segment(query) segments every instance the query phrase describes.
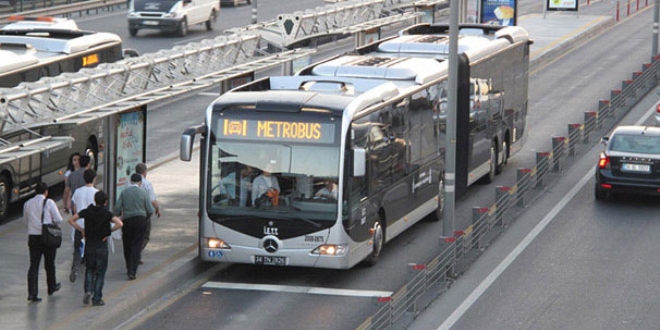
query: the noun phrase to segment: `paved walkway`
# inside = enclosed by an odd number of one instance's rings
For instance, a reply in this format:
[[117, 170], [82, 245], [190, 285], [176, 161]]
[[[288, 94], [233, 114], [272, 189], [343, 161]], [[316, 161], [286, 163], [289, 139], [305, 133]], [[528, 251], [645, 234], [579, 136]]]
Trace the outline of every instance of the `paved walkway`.
[[[82, 266], [76, 283], [70, 283], [68, 279], [73, 250], [69, 234], [69, 226], [65, 225], [65, 242], [58, 252], [56, 265], [58, 281], [62, 282], [62, 289], [51, 297], [46, 295], [45, 272], [41, 269], [39, 278], [40, 292], [43, 301], [39, 303], [27, 303], [26, 273], [29, 265], [27, 245], [26, 229], [21, 221], [16, 221], [0, 226], [0, 250], [3, 254], [0, 263], [0, 329], [80, 329], [85, 328], [104, 329], [117, 327], [138, 312], [144, 310], [155, 301], [169, 299], [169, 295], [204, 272], [212, 272], [222, 265], [200, 263], [197, 259], [197, 225], [198, 159], [194, 158], [191, 163], [182, 162], [175, 157], [157, 164], [150, 164], [149, 178], [157, 191], [163, 210], [163, 216], [154, 222], [150, 242], [143, 256], [144, 265], [140, 265], [135, 282], [126, 279], [121, 242], [116, 242], [116, 251], [111, 255], [104, 291], [105, 307], [86, 306], [82, 303], [83, 291]], [[544, 19], [542, 15], [527, 15], [519, 18], [519, 25], [526, 28], [535, 42], [532, 49], [532, 68], [542, 67], [559, 54], [614, 24], [612, 17], [552, 13]]]

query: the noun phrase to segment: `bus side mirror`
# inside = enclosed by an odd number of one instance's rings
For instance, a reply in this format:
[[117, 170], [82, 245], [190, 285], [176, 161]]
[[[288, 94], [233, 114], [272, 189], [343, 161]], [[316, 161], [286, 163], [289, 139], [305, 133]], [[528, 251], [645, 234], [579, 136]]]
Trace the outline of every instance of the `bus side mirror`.
[[183, 161], [190, 161], [192, 157], [192, 153], [195, 135], [205, 133], [206, 129], [206, 126], [202, 124], [202, 125], [193, 126], [186, 129], [183, 133], [181, 138], [180, 147], [180, 159]]
[[353, 157], [354, 161], [353, 168], [353, 176], [357, 177], [361, 177], [365, 175], [366, 173], [366, 152], [364, 148], [357, 148], [353, 149]]

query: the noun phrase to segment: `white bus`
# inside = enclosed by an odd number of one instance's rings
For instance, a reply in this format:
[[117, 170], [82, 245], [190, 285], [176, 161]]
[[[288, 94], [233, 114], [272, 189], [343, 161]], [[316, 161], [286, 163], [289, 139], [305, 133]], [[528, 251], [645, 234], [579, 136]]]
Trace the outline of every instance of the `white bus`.
[[115, 62], [122, 59], [123, 54], [121, 38], [115, 34], [102, 32], [85, 31], [77, 29], [77, 25], [71, 21], [48, 17], [30, 18], [19, 16], [12, 16], [13, 23], [0, 30], [0, 87], [14, 87], [23, 82], [33, 82], [47, 76], [56, 76], [65, 72], [76, 72], [82, 68], [94, 67], [101, 63]]
[[[219, 97], [208, 107], [204, 124], [184, 131], [181, 143], [181, 160], [191, 160], [194, 135], [201, 134], [199, 256], [205, 261], [344, 269], [363, 261], [373, 265], [379, 258], [384, 244], [427, 216], [442, 218], [444, 188], [443, 184], [447, 86], [447, 60], [427, 56], [408, 57], [386, 51], [387, 46], [403, 40], [395, 37], [354, 52], [311, 65], [294, 76], [263, 78], [237, 88]], [[474, 26], [459, 39], [460, 48], [457, 138], [457, 169], [464, 169], [465, 175], [456, 177], [465, 186], [482, 178], [491, 180], [508, 151], [498, 152], [504, 141], [517, 145], [525, 123], [530, 42], [527, 33], [520, 27], [509, 27], [496, 31], [486, 26], [479, 35]], [[273, 186], [276, 178], [277, 188], [261, 194], [264, 171]], [[318, 193], [324, 188], [336, 185], [336, 197]], [[435, 35], [431, 43], [448, 44], [447, 35]], [[518, 128], [507, 131], [509, 116]]]
[[[25, 109], [13, 109], [5, 113], [0, 113], [0, 129], [2, 133], [0, 137], [0, 221], [8, 217], [9, 204], [32, 195], [37, 184], [41, 181], [54, 185], [62, 182], [70, 154], [76, 152], [88, 154], [93, 158], [92, 167], [96, 170], [98, 166], [98, 155], [102, 150], [102, 120], [95, 120], [79, 125], [70, 122], [66, 124], [52, 123], [52, 114], [42, 114], [38, 108], [32, 109], [27, 105]], [[118, 61], [123, 58], [122, 42], [119, 36], [109, 33], [78, 30], [76, 23], [65, 19], [12, 17], [13, 23], [0, 30], [0, 88], [13, 88], [23, 82], [33, 82], [48, 76], [56, 76], [64, 72], [75, 72], [82, 68], [94, 67], [101, 63]], [[32, 117], [44, 117], [43, 123], [33, 119], [32, 124], [26, 125], [21, 120], [23, 113]], [[134, 56], [136, 51], [130, 51]]]

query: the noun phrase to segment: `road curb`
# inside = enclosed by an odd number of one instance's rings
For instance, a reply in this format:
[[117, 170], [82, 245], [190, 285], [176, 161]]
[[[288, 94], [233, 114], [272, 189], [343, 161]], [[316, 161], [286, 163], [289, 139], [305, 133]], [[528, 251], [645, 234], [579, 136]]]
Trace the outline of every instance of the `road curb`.
[[575, 48], [579, 45], [597, 36], [614, 25], [615, 21], [613, 17], [601, 16], [594, 20], [593, 24], [587, 26], [586, 29], [573, 35], [568, 35], [563, 38], [559, 39], [554, 43], [547, 46], [548, 50], [541, 49], [539, 55], [535, 56], [530, 62], [530, 72], [533, 72], [550, 63], [556, 59], [560, 55]]

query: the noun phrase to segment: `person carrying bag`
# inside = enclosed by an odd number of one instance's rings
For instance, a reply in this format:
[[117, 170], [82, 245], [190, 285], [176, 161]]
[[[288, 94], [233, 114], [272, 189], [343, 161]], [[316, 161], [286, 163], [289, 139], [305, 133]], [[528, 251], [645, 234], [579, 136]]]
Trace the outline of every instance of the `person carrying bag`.
[[48, 198], [48, 184], [41, 182], [36, 187], [36, 195], [32, 198], [25, 202], [23, 210], [23, 221], [27, 227], [30, 265], [28, 271], [28, 301], [33, 302], [39, 302], [42, 300], [38, 295], [38, 283], [39, 267], [42, 256], [45, 258], [45, 267], [47, 279], [48, 295], [52, 295], [62, 287], [56, 279], [56, 273], [55, 262], [57, 247], [61, 245], [61, 228], [58, 232], [59, 225], [63, 221], [58, 208], [54, 201]]
[[61, 247], [62, 239], [62, 230], [58, 225], [54, 223], [44, 224], [44, 211], [46, 208], [47, 198], [44, 198], [42, 210], [41, 221], [42, 227], [41, 242], [45, 247], [52, 248], [57, 248]]

